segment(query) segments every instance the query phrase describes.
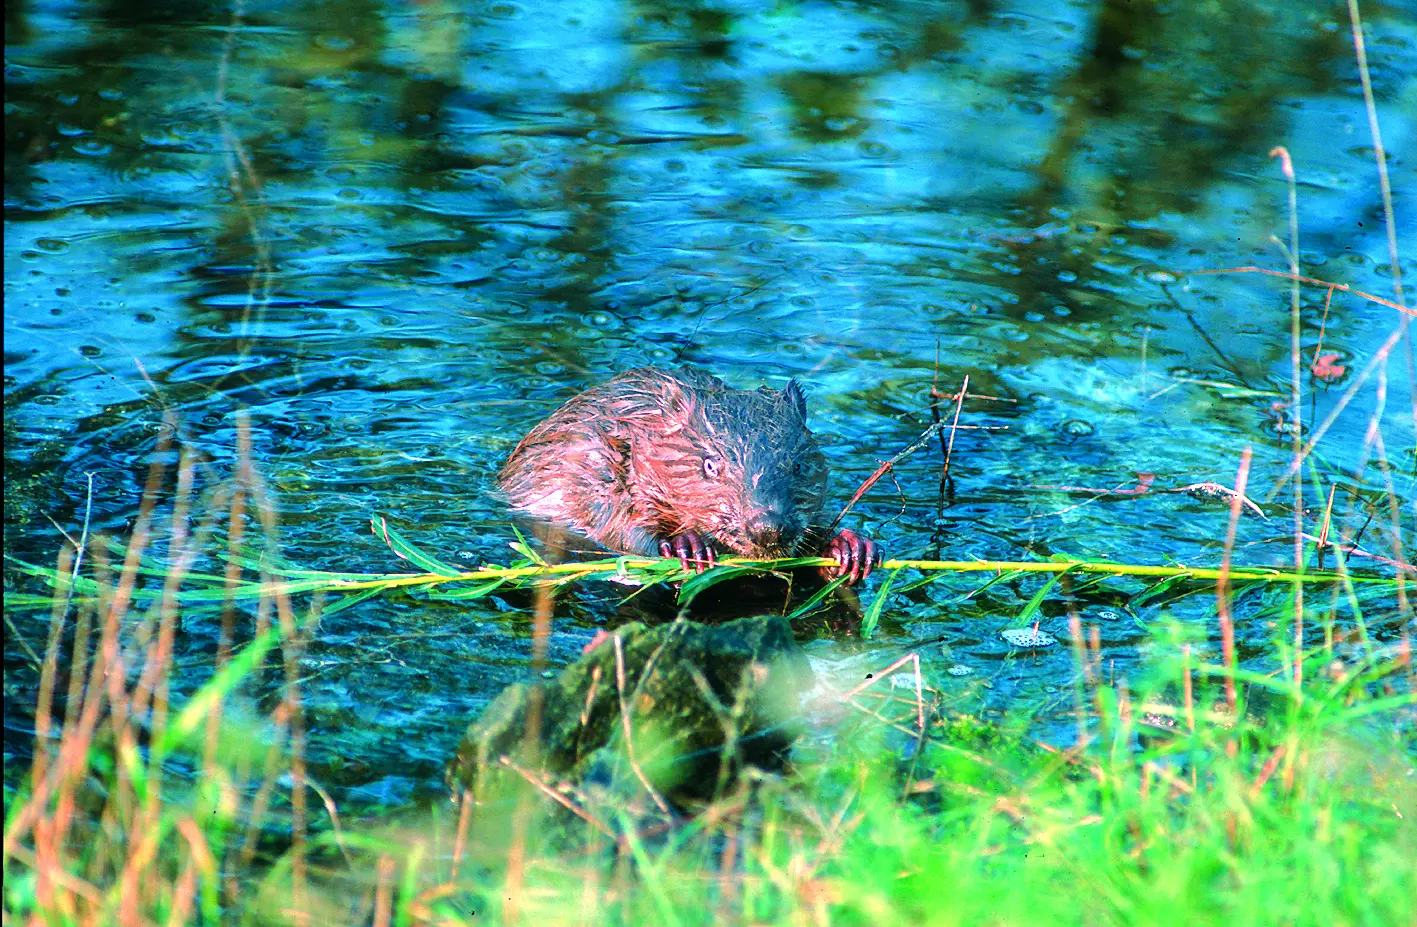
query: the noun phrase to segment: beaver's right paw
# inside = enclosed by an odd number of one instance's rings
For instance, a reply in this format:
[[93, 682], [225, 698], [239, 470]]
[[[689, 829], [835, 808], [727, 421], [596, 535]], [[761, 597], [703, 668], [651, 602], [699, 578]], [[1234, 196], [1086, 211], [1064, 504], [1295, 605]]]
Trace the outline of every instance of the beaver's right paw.
[[869, 539], [850, 530], [844, 529], [828, 545], [825, 555], [836, 560], [836, 565], [821, 568], [822, 575], [829, 580], [843, 576], [847, 577], [847, 585], [854, 585], [869, 576], [873, 568], [883, 560], [883, 554], [879, 546]]
[[707, 568], [712, 568], [716, 563], [716, 554], [711, 542], [696, 532], [683, 532], [671, 539], [659, 541], [659, 549], [661, 556], [666, 558], [677, 557], [685, 570], [701, 573]]

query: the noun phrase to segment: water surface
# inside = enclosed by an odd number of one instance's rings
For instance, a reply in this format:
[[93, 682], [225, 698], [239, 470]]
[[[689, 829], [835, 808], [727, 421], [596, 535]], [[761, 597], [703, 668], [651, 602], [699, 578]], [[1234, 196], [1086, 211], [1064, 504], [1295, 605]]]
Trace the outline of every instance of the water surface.
[[[376, 511], [447, 560], [507, 559], [507, 518], [491, 491], [495, 470], [520, 435], [574, 392], [630, 366], [693, 364], [746, 389], [797, 377], [809, 391], [810, 422], [833, 465], [830, 509], [931, 423], [932, 388], [991, 396], [965, 403], [943, 500], [938, 447], [910, 457], [857, 506], [848, 525], [874, 534], [892, 555], [1020, 560], [1058, 553], [1139, 563], [1217, 563], [1229, 512], [1223, 499], [1185, 494], [1098, 496], [1152, 473], [1156, 489], [1233, 480], [1243, 448], [1254, 449], [1251, 484], [1268, 517], [1241, 520], [1236, 561], [1284, 565], [1292, 557], [1289, 496], [1267, 497], [1290, 458], [1290, 309], [1286, 284], [1256, 275], [1195, 275], [1244, 264], [1284, 270], [1288, 191], [1271, 147], [1285, 145], [1297, 169], [1302, 272], [1394, 299], [1378, 184], [1347, 23], [1333, 3], [883, 2], [430, 2], [222, 5], [31, 2], [7, 7], [5, 201], [6, 550], [46, 562], [82, 520], [89, 472], [94, 474], [92, 529], [121, 533], [133, 522], [148, 459], [173, 415], [217, 482], [235, 468], [237, 419], [246, 416], [289, 560], [318, 569], [403, 569], [367, 526]], [[438, 790], [440, 767], [468, 717], [531, 667], [530, 615], [515, 601], [437, 604], [387, 597], [329, 617], [304, 659], [314, 775], [345, 802], [399, 804]], [[1076, 669], [1066, 645], [1019, 656], [1000, 638], [1042, 581], [1012, 581], [966, 599], [986, 578], [970, 575], [896, 596], [877, 640], [863, 645], [844, 627], [803, 626], [815, 656], [857, 675], [919, 649], [934, 683], [967, 709], [1063, 717]], [[1327, 486], [1338, 484], [1336, 518], [1378, 554], [1396, 552], [1379, 459], [1387, 461], [1411, 550], [1414, 449], [1410, 348], [1403, 347], [1341, 410], [1319, 446], [1305, 526], [1317, 529]], [[1302, 293], [1302, 428], [1323, 420], [1400, 321], [1395, 310], [1312, 287]], [[1405, 277], [1415, 276], [1411, 164], [1417, 96], [1417, 21], [1399, 5], [1364, 4], [1375, 94], [1391, 165]], [[1113, 678], [1145, 672], [1145, 628], [1168, 616], [1214, 638], [1210, 596], [1130, 608], [1140, 582], [1115, 581], [1076, 601]], [[552, 663], [569, 662], [613, 614], [606, 589], [583, 589], [560, 602], [549, 649]], [[1236, 605], [1242, 658], [1264, 663], [1284, 592], [1252, 590]], [[210, 662], [216, 617], [186, 616], [179, 693], [200, 683]], [[27, 709], [7, 698], [6, 754], [27, 749]], [[6, 635], [6, 690], [33, 679], [24, 651]], [[1040, 612], [1041, 628], [1067, 641], [1067, 606], [1055, 595]], [[1306, 370], [1321, 338], [1346, 373], [1323, 381]], [[42, 646], [42, 617], [13, 613], [19, 634]]]

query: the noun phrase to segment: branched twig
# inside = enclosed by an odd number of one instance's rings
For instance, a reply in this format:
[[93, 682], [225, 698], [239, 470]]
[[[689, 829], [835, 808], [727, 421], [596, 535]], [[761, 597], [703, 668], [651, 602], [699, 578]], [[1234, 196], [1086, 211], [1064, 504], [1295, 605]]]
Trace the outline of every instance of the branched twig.
[[1319, 286], [1351, 293], [1362, 298], [1399, 311], [1409, 316], [1417, 316], [1417, 311], [1390, 300], [1357, 289], [1348, 285], [1255, 266], [1245, 266], [1216, 269], [1202, 269], [1176, 272], [1193, 276], [1247, 273], [1256, 273], [1293, 280], [1303, 284]]

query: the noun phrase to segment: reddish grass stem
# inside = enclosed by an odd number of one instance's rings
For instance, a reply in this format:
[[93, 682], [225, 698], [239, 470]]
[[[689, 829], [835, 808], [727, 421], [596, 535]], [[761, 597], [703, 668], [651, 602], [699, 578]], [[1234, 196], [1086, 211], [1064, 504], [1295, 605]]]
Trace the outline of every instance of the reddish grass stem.
[[1227, 703], [1232, 712], [1236, 711], [1237, 698], [1233, 673], [1236, 667], [1233, 623], [1230, 606], [1229, 587], [1231, 559], [1242, 509], [1238, 500], [1243, 496], [1249, 473], [1253, 450], [1247, 445], [1242, 453], [1236, 476], [1236, 495], [1231, 501], [1222, 561], [1216, 587], [1218, 615], [1222, 639], [1223, 661], [1227, 671], [1224, 684]]

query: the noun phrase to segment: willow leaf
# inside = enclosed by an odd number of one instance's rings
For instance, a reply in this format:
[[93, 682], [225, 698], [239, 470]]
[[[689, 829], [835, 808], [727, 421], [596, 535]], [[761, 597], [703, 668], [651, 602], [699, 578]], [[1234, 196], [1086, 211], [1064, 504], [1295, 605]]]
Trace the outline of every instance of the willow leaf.
[[467, 588], [448, 590], [437, 589], [428, 592], [426, 597], [432, 600], [445, 601], [468, 600], [482, 598], [508, 583], [507, 578], [499, 578]]
[[385, 516], [372, 516], [371, 525], [375, 535], [383, 538], [396, 555], [406, 559], [429, 572], [449, 577], [459, 576], [466, 571], [442, 561], [418, 548], [405, 538], [394, 528], [388, 524]]
[[861, 639], [867, 640], [873, 637], [892, 585], [902, 568], [896, 568], [887, 576], [875, 598], [863, 617], [860, 631]]
[[847, 581], [848, 577], [843, 575], [832, 580], [820, 589], [787, 617], [789, 621], [794, 621], [805, 617], [810, 614], [830, 595]]
[[693, 576], [684, 581], [680, 589], [677, 600], [679, 604], [686, 605], [705, 590], [720, 583], [755, 571], [745, 567], [720, 565]]

